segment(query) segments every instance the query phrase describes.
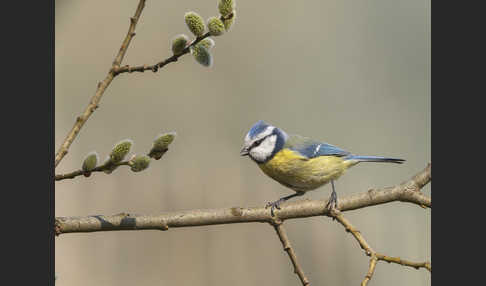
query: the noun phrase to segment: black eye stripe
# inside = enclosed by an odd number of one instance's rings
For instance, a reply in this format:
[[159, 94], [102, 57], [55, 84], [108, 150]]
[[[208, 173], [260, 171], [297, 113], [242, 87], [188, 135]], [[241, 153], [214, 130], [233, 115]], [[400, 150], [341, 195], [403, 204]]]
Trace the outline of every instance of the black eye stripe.
[[252, 143], [251, 147], [250, 148], [250, 149], [256, 147], [262, 143], [265, 139], [271, 135], [272, 134], [268, 135]]

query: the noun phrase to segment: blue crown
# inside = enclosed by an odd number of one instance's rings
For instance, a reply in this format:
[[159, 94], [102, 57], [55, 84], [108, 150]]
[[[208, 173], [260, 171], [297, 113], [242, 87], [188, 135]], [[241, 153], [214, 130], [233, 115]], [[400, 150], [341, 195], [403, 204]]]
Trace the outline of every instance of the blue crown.
[[256, 135], [260, 133], [264, 130], [270, 125], [266, 123], [262, 120], [259, 120], [258, 122], [253, 125], [248, 133], [250, 138], [254, 138]]

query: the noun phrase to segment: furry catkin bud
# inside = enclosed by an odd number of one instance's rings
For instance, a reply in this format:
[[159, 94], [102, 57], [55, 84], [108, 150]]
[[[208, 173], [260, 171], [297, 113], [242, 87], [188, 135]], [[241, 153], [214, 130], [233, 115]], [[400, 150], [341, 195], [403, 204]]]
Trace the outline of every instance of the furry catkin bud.
[[152, 160], [147, 156], [135, 156], [130, 162], [130, 166], [132, 171], [135, 172], [139, 172], [144, 170], [148, 168], [150, 164], [150, 160]]
[[189, 40], [187, 36], [183, 34], [181, 34], [176, 36], [172, 39], [171, 48], [173, 53], [177, 55], [178, 54], [182, 53], [183, 51], [186, 47]]
[[110, 159], [112, 163], [117, 163], [121, 162], [130, 151], [131, 148], [133, 144], [133, 141], [129, 139], [125, 139], [116, 144], [112, 150], [110, 154]]
[[217, 17], [210, 17], [207, 22], [207, 25], [210, 35], [214, 36], [218, 36], [223, 34], [225, 30], [225, 27], [222, 21]]
[[210, 67], [212, 65], [213, 59], [211, 54], [205, 46], [201, 45], [196, 45], [191, 48], [191, 54], [193, 55], [197, 62], [206, 67]]
[[185, 17], [185, 21], [189, 29], [195, 36], [199, 37], [203, 35], [205, 30], [205, 27], [203, 19], [201, 16], [194, 12], [187, 12], [184, 17]]
[[111, 157], [112, 156], [108, 155], [103, 165], [103, 172], [107, 174], [111, 174], [118, 166], [116, 164], [111, 161]]
[[173, 132], [168, 132], [170, 133], [161, 134], [156, 137], [153, 143], [153, 146], [150, 151], [148, 155], [148, 156], [157, 160], [159, 160], [162, 156], [168, 149], [168, 147], [173, 141], [177, 133]]
[[202, 40], [197, 44], [195, 45], [200, 45], [204, 46], [207, 50], [209, 50], [215, 46], [215, 43], [213, 39], [209, 38], [206, 38]]
[[85, 172], [89, 172], [96, 168], [97, 164], [99, 160], [99, 156], [97, 152], [95, 151], [93, 151], [89, 153], [88, 154], [84, 160], [82, 166], [82, 170]]
[[235, 2], [232, 0], [220, 0], [218, 3], [218, 9], [221, 15], [225, 17], [226, 16], [230, 14], [234, 10], [235, 6]]
[[231, 15], [223, 20], [223, 23], [226, 31], [229, 31], [230, 28], [234, 22], [236, 17], [236, 13], [234, 10]]

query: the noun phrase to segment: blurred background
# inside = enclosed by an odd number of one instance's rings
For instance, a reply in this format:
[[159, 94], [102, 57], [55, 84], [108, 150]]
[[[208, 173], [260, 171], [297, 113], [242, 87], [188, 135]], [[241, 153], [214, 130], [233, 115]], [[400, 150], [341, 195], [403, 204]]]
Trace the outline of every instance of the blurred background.
[[[348, 171], [336, 184], [338, 195], [343, 196], [400, 183], [422, 170], [431, 159], [430, 32], [430, 1], [415, 0], [307, 1], [236, 1], [237, 17], [231, 31], [215, 39], [213, 66], [208, 69], [195, 62], [190, 54], [156, 72], [123, 74], [115, 78], [105, 93], [97, 110], [87, 122], [55, 173], [63, 173], [79, 169], [86, 154], [95, 149], [104, 160], [115, 143], [127, 137], [135, 141], [133, 153], [147, 153], [156, 134], [175, 130], [179, 134], [162, 160], [152, 162], [150, 168], [140, 173], [133, 173], [127, 168], [120, 168], [110, 175], [102, 173], [56, 182], [55, 216], [79, 216], [120, 213], [151, 214], [188, 209], [261, 206], [291, 192], [263, 174], [251, 160], [238, 156], [244, 135], [255, 122], [262, 119], [287, 131], [325, 141], [357, 154], [399, 157], [408, 160], [403, 165], [361, 164]], [[132, 231], [67, 234], [56, 238], [55, 272], [58, 276], [56, 285], [296, 285], [300, 284], [272, 226], [254, 223], [174, 229], [167, 231]], [[56, 151], [94, 93], [98, 82], [104, 79], [127, 31], [138, 1], [64, 1], [56, 1], [55, 20], [55, 144]], [[368, 270], [368, 259], [353, 238], [327, 216], [287, 221], [286, 228], [299, 260], [312, 285], [359, 285]], [[396, 202], [345, 213], [377, 252], [415, 261], [431, 260], [431, 211], [409, 204]], [[193, 1], [147, 1], [123, 65], [153, 64], [170, 56], [169, 39], [180, 33], [191, 35], [183, 20], [184, 12], [195, 11], [205, 18], [218, 15], [217, 0]], [[431, 285], [429, 271], [380, 262], [369, 285]], [[330, 185], [305, 195], [308, 199], [324, 199], [330, 195]], [[423, 191], [431, 195], [429, 184]]]

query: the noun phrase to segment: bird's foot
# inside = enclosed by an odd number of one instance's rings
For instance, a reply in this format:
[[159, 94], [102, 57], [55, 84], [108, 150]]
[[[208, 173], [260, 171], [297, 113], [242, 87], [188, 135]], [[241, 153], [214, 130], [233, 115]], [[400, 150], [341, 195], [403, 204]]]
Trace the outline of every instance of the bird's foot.
[[[332, 192], [329, 200], [327, 204], [326, 205], [326, 209], [330, 211], [329, 212], [332, 216], [334, 210], [337, 210], [337, 196], [336, 192]], [[334, 216], [333, 219], [334, 220], [335, 220]]]
[[273, 202], [268, 202], [265, 207], [265, 209], [269, 207], [271, 207], [271, 215], [273, 218], [274, 214], [274, 209], [279, 209], [280, 211], [280, 204], [286, 201], [286, 200], [282, 198], [278, 200]]

